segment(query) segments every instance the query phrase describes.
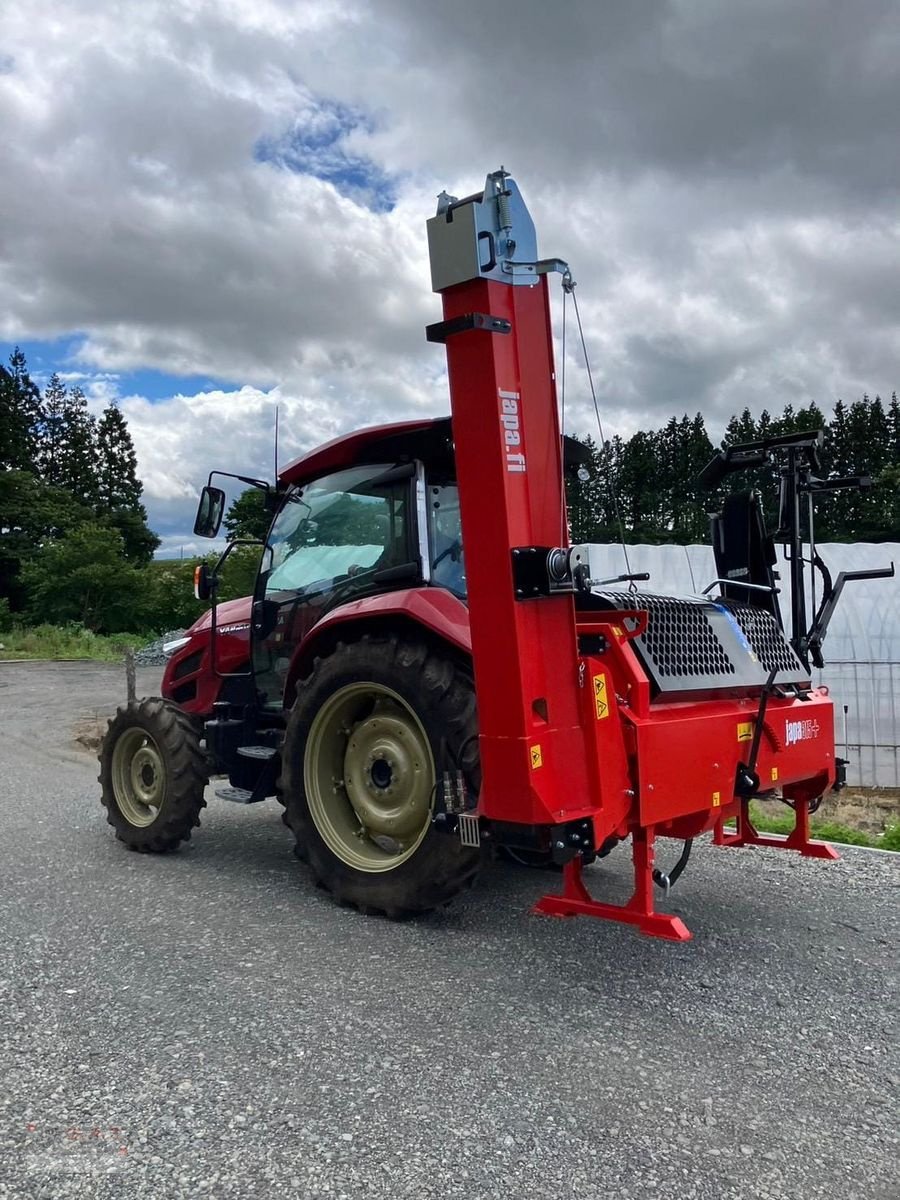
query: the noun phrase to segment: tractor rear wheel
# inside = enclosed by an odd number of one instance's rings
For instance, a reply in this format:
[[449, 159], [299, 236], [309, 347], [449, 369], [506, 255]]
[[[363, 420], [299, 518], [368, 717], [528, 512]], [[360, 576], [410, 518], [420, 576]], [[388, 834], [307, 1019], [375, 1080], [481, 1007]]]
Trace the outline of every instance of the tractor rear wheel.
[[162, 698], [149, 698], [122, 706], [110, 722], [99, 752], [101, 799], [117, 837], [132, 849], [143, 852], [167, 852], [190, 837], [205, 804], [204, 791], [209, 776], [195, 724], [180, 708]]
[[301, 683], [286, 731], [281, 788], [286, 822], [297, 837], [297, 855], [307, 861], [320, 884], [339, 902], [396, 918], [423, 913], [447, 902], [473, 880], [481, 861], [480, 851], [462, 846], [456, 836], [436, 829], [433, 823], [438, 786], [446, 771], [455, 780], [461, 771], [469, 794], [477, 795], [480, 784], [475, 697], [471, 679], [450, 659], [419, 640], [366, 636], [354, 643], [340, 643], [325, 657], [316, 659], [311, 677]]

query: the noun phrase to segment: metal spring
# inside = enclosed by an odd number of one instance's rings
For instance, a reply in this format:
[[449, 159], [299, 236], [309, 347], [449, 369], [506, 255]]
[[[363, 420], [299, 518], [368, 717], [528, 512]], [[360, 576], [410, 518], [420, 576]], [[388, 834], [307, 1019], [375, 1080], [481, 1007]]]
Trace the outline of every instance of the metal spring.
[[509, 192], [505, 190], [500, 190], [497, 197], [498, 203], [498, 208], [499, 228], [506, 231], [512, 227], [512, 223], [509, 200]]

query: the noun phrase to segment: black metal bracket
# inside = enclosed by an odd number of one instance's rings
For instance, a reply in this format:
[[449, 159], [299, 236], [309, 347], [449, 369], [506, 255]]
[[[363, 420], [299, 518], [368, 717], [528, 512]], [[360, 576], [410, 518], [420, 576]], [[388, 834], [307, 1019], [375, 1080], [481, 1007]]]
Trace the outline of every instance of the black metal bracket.
[[550, 547], [515, 547], [511, 552], [513, 583], [516, 600], [529, 599], [550, 595], [550, 578], [547, 566], [547, 559]]
[[609, 643], [606, 637], [602, 634], [578, 634], [577, 640], [579, 656], [599, 656], [605, 653], [609, 647]]
[[844, 789], [846, 782], [847, 767], [849, 764], [849, 760], [841, 757], [836, 757], [835, 762], [835, 780], [831, 790], [836, 793]]
[[488, 314], [475, 312], [426, 326], [426, 339], [430, 342], [445, 343], [450, 336], [472, 330], [478, 330], [490, 333], [510, 334], [512, 326], [509, 320]]
[[[512, 548], [511, 553], [512, 574], [515, 599], [520, 600], [545, 598], [562, 594], [571, 594], [576, 590], [571, 572], [565, 562], [558, 576], [551, 573], [551, 557], [557, 554], [557, 548], [527, 546]], [[566, 553], [560, 549], [559, 554]]]

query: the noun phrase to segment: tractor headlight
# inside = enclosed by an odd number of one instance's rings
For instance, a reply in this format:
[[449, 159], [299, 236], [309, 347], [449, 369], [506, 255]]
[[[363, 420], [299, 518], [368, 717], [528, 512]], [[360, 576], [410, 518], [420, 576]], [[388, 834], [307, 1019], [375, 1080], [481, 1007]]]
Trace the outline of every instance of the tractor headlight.
[[192, 640], [186, 636], [164, 643], [162, 649], [164, 654], [167, 658], [186, 645]]

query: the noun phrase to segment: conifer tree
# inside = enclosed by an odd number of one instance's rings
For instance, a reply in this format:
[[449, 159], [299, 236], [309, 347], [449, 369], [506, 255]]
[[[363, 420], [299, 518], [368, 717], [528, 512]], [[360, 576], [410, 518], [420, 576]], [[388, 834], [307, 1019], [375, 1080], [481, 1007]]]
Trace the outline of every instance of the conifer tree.
[[98, 502], [98, 468], [97, 421], [88, 410], [87, 400], [81, 388], [76, 386], [67, 392], [63, 407], [61, 430], [60, 460], [61, 472], [60, 484], [64, 487], [81, 503], [95, 507]]
[[55, 371], [43, 391], [42, 416], [37, 460], [40, 474], [44, 482], [52, 486], [62, 486], [64, 472], [63, 459], [64, 427], [64, 417], [68, 391]]
[[568, 522], [570, 529], [570, 540], [575, 544], [598, 540], [597, 527], [600, 516], [600, 494], [602, 487], [600, 460], [595, 441], [589, 435], [584, 439], [574, 438], [584, 446], [586, 461], [574, 470], [567, 471], [565, 480]]
[[139, 506], [142, 488], [137, 476], [137, 460], [132, 439], [123, 415], [115, 404], [110, 404], [104, 411], [97, 425], [97, 504], [100, 511], [109, 511], [119, 508], [135, 509]]
[[595, 493], [599, 523], [597, 527], [600, 541], [620, 541], [624, 527], [624, 517], [622, 511], [622, 478], [625, 449], [625, 443], [620, 435], [614, 435], [612, 439], [608, 439], [597, 452], [598, 468], [598, 485]]
[[730, 418], [726, 426], [725, 435], [722, 442], [722, 448], [733, 445], [737, 445], [755, 440], [757, 436], [757, 430], [756, 423], [749, 409], [745, 407], [740, 416], [735, 415]]
[[96, 452], [97, 474], [95, 507], [98, 515], [105, 517], [121, 536], [125, 555], [129, 561], [137, 563], [149, 562], [160, 540], [148, 527], [146, 510], [141, 502], [143, 488], [137, 474], [137, 458], [132, 439], [124, 416], [115, 404], [110, 404], [104, 411], [96, 427]]
[[0, 469], [33, 470], [40, 419], [40, 393], [28, 374], [25, 356], [17, 346], [9, 357], [9, 369], [0, 365]]

